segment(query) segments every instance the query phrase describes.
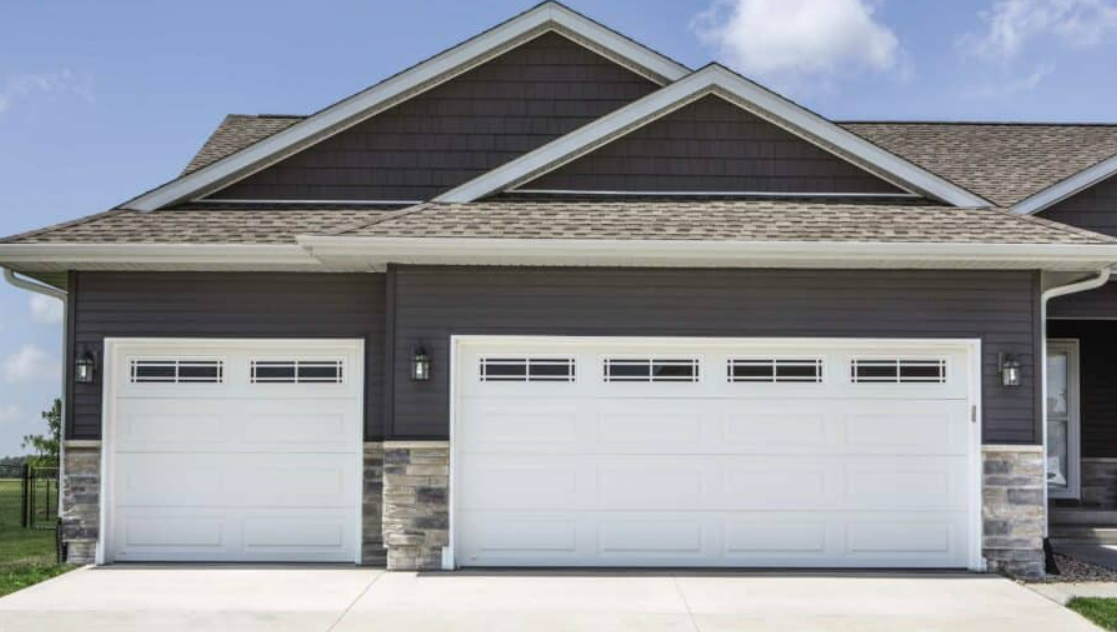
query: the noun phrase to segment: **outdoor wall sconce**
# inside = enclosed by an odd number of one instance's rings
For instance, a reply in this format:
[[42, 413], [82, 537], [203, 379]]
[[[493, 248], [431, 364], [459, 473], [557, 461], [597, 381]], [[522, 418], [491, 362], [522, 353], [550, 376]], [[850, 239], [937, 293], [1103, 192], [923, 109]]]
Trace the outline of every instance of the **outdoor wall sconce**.
[[1014, 355], [1001, 353], [999, 356], [999, 366], [1002, 379], [1002, 385], [1006, 387], [1017, 387], [1021, 385], [1021, 365]]
[[423, 346], [414, 348], [412, 361], [411, 374], [412, 381], [429, 381], [431, 377], [431, 357]]
[[75, 361], [75, 382], [83, 384], [89, 384], [95, 382], [96, 364], [96, 358], [92, 352], [87, 351]]

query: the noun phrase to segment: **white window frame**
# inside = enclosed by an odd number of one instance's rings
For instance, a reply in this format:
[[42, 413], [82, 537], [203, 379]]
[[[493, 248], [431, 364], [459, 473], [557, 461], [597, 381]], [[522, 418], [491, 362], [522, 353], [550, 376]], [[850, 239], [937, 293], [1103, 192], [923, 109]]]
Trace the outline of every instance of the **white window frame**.
[[[1080, 340], [1076, 338], [1048, 338], [1046, 346], [1045, 364], [1043, 374], [1045, 382], [1047, 378], [1046, 361], [1054, 350], [1067, 354], [1068, 410], [1068, 486], [1064, 489], [1054, 488], [1046, 484], [1046, 468], [1048, 446], [1045, 441], [1043, 455], [1045, 466], [1045, 485], [1049, 497], [1057, 499], [1079, 499], [1081, 495], [1081, 414]], [[1046, 411], [1047, 406], [1046, 397], [1043, 402], [1045, 427], [1048, 422]], [[1043, 392], [1047, 394], [1046, 384]]]

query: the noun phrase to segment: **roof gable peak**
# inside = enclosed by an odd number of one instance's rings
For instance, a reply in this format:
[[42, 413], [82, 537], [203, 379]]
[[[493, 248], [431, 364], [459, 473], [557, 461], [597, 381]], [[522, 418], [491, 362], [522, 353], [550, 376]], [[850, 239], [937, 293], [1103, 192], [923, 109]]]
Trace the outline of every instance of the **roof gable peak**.
[[128, 201], [121, 207], [141, 211], [150, 211], [186, 200], [199, 197], [237, 181], [303, 149], [484, 63], [546, 32], [553, 31], [664, 85], [691, 73], [687, 67], [592, 20], [558, 2], [546, 1], [472, 38], [328, 107], [272, 135]]
[[960, 207], [980, 207], [993, 206], [987, 200], [926, 170], [835, 124], [821, 116], [717, 63], [711, 63], [659, 90], [441, 195], [435, 201], [460, 203], [473, 201], [534, 179], [707, 95], [714, 94], [904, 189]]

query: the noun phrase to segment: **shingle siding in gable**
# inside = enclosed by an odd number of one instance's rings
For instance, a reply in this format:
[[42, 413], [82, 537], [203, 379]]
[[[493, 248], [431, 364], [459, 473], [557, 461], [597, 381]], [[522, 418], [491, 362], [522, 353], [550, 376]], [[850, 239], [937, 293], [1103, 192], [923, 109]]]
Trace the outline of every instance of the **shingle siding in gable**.
[[656, 90], [656, 84], [557, 34], [549, 32], [497, 58], [212, 195], [224, 199], [420, 200], [428, 199]]
[[1040, 213], [1041, 217], [1117, 237], [1117, 176], [1113, 176], [1050, 207]]
[[748, 112], [716, 96], [707, 96], [526, 184], [519, 188], [590, 191], [779, 192], [901, 193], [895, 186]]

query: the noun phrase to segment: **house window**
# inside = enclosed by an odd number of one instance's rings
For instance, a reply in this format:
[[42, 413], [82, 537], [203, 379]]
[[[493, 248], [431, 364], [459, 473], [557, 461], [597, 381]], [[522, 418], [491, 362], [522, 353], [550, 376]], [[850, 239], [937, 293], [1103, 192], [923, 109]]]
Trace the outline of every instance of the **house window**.
[[485, 382], [573, 382], [575, 378], [575, 360], [571, 358], [482, 358], [480, 364], [480, 381]]
[[130, 377], [132, 383], [222, 383], [224, 378], [223, 361], [217, 360], [208, 361], [204, 360], [132, 360], [130, 364]]
[[338, 384], [343, 382], [344, 374], [344, 364], [343, 360], [313, 361], [294, 360], [288, 361], [255, 361], [251, 361], [251, 383], [331, 383]]
[[606, 382], [697, 382], [699, 375], [699, 361], [695, 359], [615, 359], [609, 358], [604, 361], [604, 377]]
[[912, 360], [898, 359], [876, 360], [854, 359], [851, 364], [851, 380], [856, 383], [946, 383], [946, 360], [942, 359], [926, 360]]
[[819, 359], [729, 359], [727, 369], [728, 382], [794, 383], [822, 383], [823, 360]]

